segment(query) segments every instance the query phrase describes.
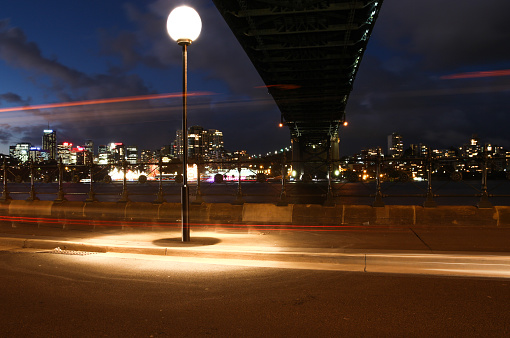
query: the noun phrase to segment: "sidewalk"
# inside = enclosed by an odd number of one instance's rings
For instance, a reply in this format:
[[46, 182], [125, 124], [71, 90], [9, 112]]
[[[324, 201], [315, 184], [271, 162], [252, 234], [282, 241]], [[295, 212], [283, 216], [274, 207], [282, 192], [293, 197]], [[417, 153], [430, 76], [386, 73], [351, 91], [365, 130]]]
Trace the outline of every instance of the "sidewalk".
[[172, 260], [202, 261], [207, 263], [306, 269], [396, 273], [406, 273], [498, 277], [510, 278], [510, 228], [499, 228], [459, 227], [455, 228], [435, 227], [396, 227], [344, 226], [318, 231], [300, 231], [253, 225], [240, 229], [216, 228], [192, 228], [190, 242], [182, 243], [180, 229], [164, 229], [102, 228], [94, 231], [64, 230], [57, 228], [24, 226], [15, 228], [5, 227], [0, 228], [0, 250], [40, 249], [58, 253], [76, 254], [82, 252], [101, 252], [111, 254], [160, 255]]

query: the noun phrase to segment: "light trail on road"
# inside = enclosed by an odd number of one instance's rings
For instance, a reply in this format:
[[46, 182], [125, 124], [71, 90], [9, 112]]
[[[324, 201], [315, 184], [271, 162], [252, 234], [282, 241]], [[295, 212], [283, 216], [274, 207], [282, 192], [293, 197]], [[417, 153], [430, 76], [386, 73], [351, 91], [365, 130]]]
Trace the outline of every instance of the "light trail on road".
[[[345, 232], [375, 230], [387, 230], [392, 232], [399, 231], [408, 231], [408, 227], [394, 227], [355, 225], [351, 224], [347, 225], [311, 225], [301, 224], [297, 225], [291, 224], [242, 224], [192, 223], [190, 229], [203, 229], [203, 227], [213, 227], [218, 230], [245, 230], [249, 228], [254, 228], [261, 231], [275, 231], [298, 232]], [[70, 219], [38, 217], [10, 216], [0, 216], [0, 221], [24, 223], [51, 224], [82, 225], [86, 226], [92, 224], [112, 228], [125, 226], [139, 228], [164, 227], [170, 229], [180, 229], [181, 225], [180, 220], [173, 222], [149, 221], [126, 221], [87, 219]]]

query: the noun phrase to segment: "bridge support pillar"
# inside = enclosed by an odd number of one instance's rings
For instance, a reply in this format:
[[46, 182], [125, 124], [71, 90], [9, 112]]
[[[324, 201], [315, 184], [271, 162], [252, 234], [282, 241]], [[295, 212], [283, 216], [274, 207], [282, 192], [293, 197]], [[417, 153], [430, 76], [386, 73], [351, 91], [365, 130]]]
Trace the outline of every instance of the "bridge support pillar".
[[327, 179], [331, 173], [330, 174], [330, 169], [333, 173], [338, 164], [339, 156], [339, 143], [338, 138], [334, 138], [331, 140], [324, 140], [323, 142], [312, 144], [304, 142], [298, 138], [292, 139], [292, 174], [295, 179], [307, 182], [313, 179]]

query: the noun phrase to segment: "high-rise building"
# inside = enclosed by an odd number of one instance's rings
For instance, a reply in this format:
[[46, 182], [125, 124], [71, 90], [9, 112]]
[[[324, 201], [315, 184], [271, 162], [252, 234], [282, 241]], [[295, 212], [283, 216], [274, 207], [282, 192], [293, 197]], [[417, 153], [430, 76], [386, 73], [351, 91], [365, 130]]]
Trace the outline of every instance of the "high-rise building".
[[200, 158], [204, 159], [205, 152], [204, 141], [207, 137], [205, 134], [207, 133], [202, 126], [191, 126], [188, 131], [188, 157], [196, 159]]
[[31, 147], [29, 151], [29, 159], [34, 162], [40, 162], [46, 160], [48, 160], [48, 156], [47, 158], [48, 153], [42, 150], [41, 148], [37, 147]]
[[48, 153], [48, 159], [51, 160], [56, 160], [57, 158], [57, 146], [56, 131], [49, 129], [47, 129], [43, 131], [42, 145], [42, 150]]
[[146, 163], [147, 163], [154, 159], [154, 152], [150, 150], [144, 149], [145, 150], [141, 150], [141, 162]]
[[95, 153], [94, 152], [94, 144], [92, 140], [86, 140], [85, 145], [85, 149], [88, 153], [90, 156], [94, 157]]
[[[126, 148], [123, 143], [110, 143], [107, 145], [98, 145], [98, 159], [97, 164], [119, 164], [125, 159], [127, 159], [126, 154]], [[134, 147], [136, 154], [136, 159], [138, 155], [136, 147]]]
[[208, 143], [208, 158], [214, 160], [221, 159], [224, 152], [224, 149], [223, 134], [221, 131], [213, 129], [209, 129], [208, 134], [209, 134]]
[[[221, 131], [214, 129], [205, 130], [202, 126], [193, 126], [188, 129], [187, 141], [188, 149], [188, 157], [193, 158], [197, 158], [199, 157], [204, 160], [212, 160], [221, 158], [224, 152], [223, 139], [223, 135]], [[182, 130], [177, 130], [176, 135], [176, 139], [173, 145], [174, 153], [173, 155], [182, 159], [183, 149]]]
[[183, 155], [183, 139], [182, 130], [177, 130], [176, 133], [175, 148], [174, 146], [175, 151], [174, 156], [178, 157], [178, 158], [182, 159]]
[[10, 155], [11, 157], [16, 159], [20, 162], [26, 162], [29, 160], [31, 144], [29, 143], [19, 143], [14, 146], [10, 146]]
[[421, 144], [415, 145], [417, 144], [411, 144], [409, 148], [410, 148], [410, 155], [416, 157], [426, 157], [429, 155], [430, 151], [430, 150], [429, 146], [425, 145], [420, 143]]
[[109, 163], [119, 163], [123, 160], [124, 160], [126, 155], [125, 152], [125, 147], [123, 143], [122, 143], [116, 142], [118, 143], [110, 143], [109, 146]]
[[72, 151], [73, 144], [69, 142], [64, 142], [62, 143], [57, 145], [58, 158], [62, 161], [62, 164], [66, 165], [73, 164]]
[[99, 145], [98, 148], [98, 164], [109, 164], [109, 150], [107, 145]]
[[402, 136], [394, 132], [390, 135], [388, 137], [388, 156], [391, 157], [401, 157], [403, 154], [403, 145]]
[[137, 164], [138, 160], [138, 148], [135, 146], [130, 146], [126, 147], [126, 161], [130, 164]]
[[492, 157], [499, 157], [504, 156], [505, 152], [503, 147], [490, 144], [491, 143], [486, 143], [484, 148], [486, 152], [487, 156]]
[[81, 165], [88, 164], [89, 162], [90, 157], [88, 152], [84, 147], [80, 146], [76, 146], [76, 147], [71, 148], [70, 159], [70, 164], [77, 165]]
[[480, 140], [476, 134], [473, 134], [470, 140], [470, 143], [461, 147], [461, 154], [466, 157], [475, 157], [482, 153], [483, 152], [483, 148], [481, 144], [480, 145]]

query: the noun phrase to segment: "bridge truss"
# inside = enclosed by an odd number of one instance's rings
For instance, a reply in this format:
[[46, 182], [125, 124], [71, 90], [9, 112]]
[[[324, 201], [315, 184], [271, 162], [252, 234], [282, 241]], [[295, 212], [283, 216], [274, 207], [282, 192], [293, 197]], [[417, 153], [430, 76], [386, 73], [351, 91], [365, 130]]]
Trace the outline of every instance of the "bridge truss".
[[[254, 65], [280, 110], [283, 123], [289, 127], [293, 145], [293, 161], [313, 162], [318, 157], [331, 159], [338, 156], [339, 127], [345, 122], [345, 110], [348, 98], [364, 52], [382, 4], [382, 0], [212, 0], [218, 9]], [[307, 169], [302, 168], [301, 175]]]

